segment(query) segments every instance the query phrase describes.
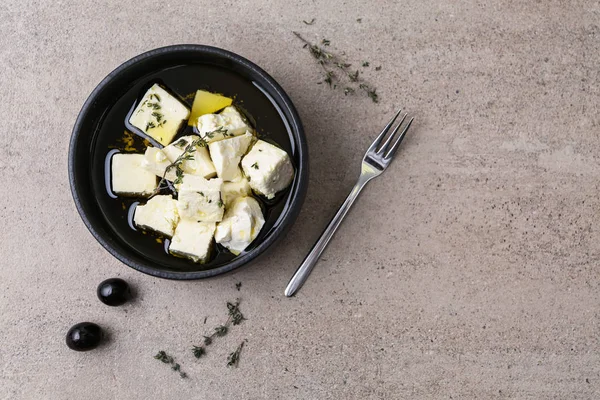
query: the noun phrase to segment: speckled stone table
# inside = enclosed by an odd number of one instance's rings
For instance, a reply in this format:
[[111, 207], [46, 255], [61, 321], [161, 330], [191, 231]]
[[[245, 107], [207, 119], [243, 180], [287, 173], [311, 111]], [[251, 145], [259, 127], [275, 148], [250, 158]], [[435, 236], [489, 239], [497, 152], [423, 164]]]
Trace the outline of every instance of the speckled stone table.
[[[590, 0], [529, 2], [501, 1], [281, 1], [62, 1], [4, 0], [0, 5], [0, 92], [3, 114], [0, 166], [3, 180], [0, 279], [0, 399], [423, 399], [600, 399], [600, 245], [598, 181], [600, 174], [600, 2]], [[166, 281], [142, 275], [119, 263], [96, 243], [79, 218], [70, 195], [67, 176], [67, 152], [71, 129], [80, 107], [95, 85], [116, 66], [143, 51], [177, 42], [209, 44], [232, 50], [263, 66], [288, 91], [304, 121], [309, 143], [311, 176], [307, 199], [296, 225], [274, 250], [251, 267], [221, 278], [192, 282]], [[295, 299], [282, 296], [286, 283], [353, 184], [361, 156], [375, 134], [398, 106], [406, 107], [417, 119], [393, 167], [366, 189], [306, 284]], [[370, 61], [361, 71], [381, 96], [380, 104], [317, 84], [323, 74], [292, 31], [296, 30], [312, 41], [331, 40], [331, 48], [355, 64]], [[204, 359], [195, 360], [188, 349], [223, 317], [225, 302], [239, 296], [247, 320], [214, 346]], [[107, 329], [111, 338], [100, 350], [76, 354], [63, 344], [67, 327], [84, 320], [95, 321]], [[120, 276], [136, 287], [136, 301], [121, 308], [107, 308], [96, 299], [95, 288], [102, 279]], [[160, 349], [172, 352], [190, 377], [184, 380], [151, 357]], [[247, 339], [238, 368], [226, 368], [226, 357], [243, 339]]]

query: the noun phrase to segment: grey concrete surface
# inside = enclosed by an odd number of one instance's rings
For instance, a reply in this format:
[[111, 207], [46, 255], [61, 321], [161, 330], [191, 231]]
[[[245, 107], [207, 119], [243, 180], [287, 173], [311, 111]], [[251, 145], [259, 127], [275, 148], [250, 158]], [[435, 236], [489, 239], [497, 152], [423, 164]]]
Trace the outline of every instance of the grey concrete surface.
[[[0, 4], [0, 90], [2, 114], [0, 164], [3, 180], [0, 279], [0, 399], [600, 399], [600, 230], [598, 226], [600, 159], [600, 2], [593, 0], [503, 1], [296, 1], [73, 1], [3, 0]], [[173, 282], [142, 275], [121, 264], [100, 247], [84, 227], [71, 200], [67, 176], [67, 150], [71, 129], [80, 107], [95, 85], [116, 66], [143, 51], [174, 43], [203, 43], [230, 49], [260, 64], [279, 81], [294, 101], [304, 121], [310, 147], [310, 188], [299, 221], [276, 248], [254, 266], [221, 278], [195, 282]], [[368, 187], [335, 237], [310, 279], [296, 298], [283, 298], [284, 286], [352, 185], [361, 155], [373, 136], [397, 106], [406, 107], [418, 120], [392, 169]], [[382, 99], [377, 106], [365, 98], [345, 97], [317, 83], [321, 72], [290, 31], [297, 30], [313, 41], [326, 38], [352, 62], [371, 61], [364, 74], [377, 87]], [[213, 347], [205, 359], [195, 361], [188, 349], [224, 316], [224, 303], [240, 295], [247, 321]], [[67, 327], [84, 320], [96, 321], [107, 329], [112, 339], [100, 349], [80, 355], [63, 345]], [[118, 308], [105, 307], [94, 297], [97, 283], [112, 276], [123, 277], [137, 288], [137, 302]], [[173, 354], [190, 377], [184, 381], [151, 357], [161, 348]], [[243, 338], [248, 340], [238, 369], [225, 368], [227, 356]], [[301, 21], [317, 18], [311, 27]]]

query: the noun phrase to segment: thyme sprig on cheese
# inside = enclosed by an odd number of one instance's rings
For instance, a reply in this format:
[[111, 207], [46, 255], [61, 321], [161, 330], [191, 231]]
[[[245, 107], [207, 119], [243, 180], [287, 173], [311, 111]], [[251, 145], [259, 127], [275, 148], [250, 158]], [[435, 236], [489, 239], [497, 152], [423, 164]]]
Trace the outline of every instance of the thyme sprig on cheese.
[[[183, 161], [185, 161], [194, 159], [193, 153], [197, 147], [206, 147], [208, 143], [205, 138], [199, 138], [189, 143], [183, 138], [174, 143], [175, 146], [181, 148], [187, 143], [182, 154], [175, 159], [172, 163], [167, 166], [163, 175], [153, 194], [153, 196], [157, 194], [164, 189], [169, 188], [168, 181], [166, 177], [168, 172], [174, 169], [176, 174], [176, 179], [172, 182], [175, 184], [181, 183], [183, 178], [184, 172], [182, 168]], [[208, 133], [205, 135], [210, 138], [214, 137], [215, 134], [220, 133], [222, 128]]]

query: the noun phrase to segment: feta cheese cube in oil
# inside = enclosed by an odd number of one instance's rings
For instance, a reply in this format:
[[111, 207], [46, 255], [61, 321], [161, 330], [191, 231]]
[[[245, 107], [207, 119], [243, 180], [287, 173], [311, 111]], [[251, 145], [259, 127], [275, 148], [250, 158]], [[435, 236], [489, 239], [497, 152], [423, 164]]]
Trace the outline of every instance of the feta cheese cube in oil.
[[169, 145], [183, 124], [187, 122], [190, 112], [187, 106], [182, 102], [157, 84], [150, 87], [134, 110], [129, 119], [129, 123], [157, 141], [164, 146]]
[[237, 181], [231, 182], [223, 182], [222, 188], [221, 197], [225, 205], [225, 208], [228, 209], [236, 198], [249, 196], [252, 194], [252, 190], [247, 179], [243, 177]]
[[244, 135], [213, 142], [209, 144], [209, 151], [217, 173], [217, 176], [225, 181], [232, 181], [241, 179], [242, 175], [239, 166], [241, 159], [246, 153], [249, 147], [254, 140], [254, 136], [247, 130]]
[[153, 193], [157, 186], [157, 178], [155, 174], [145, 169], [142, 165], [144, 158], [144, 154], [131, 154], [117, 153], [112, 156], [111, 161], [111, 183], [113, 192], [120, 195], [133, 196], [147, 196]]
[[245, 174], [249, 179], [249, 183], [251, 187], [256, 193], [264, 195], [269, 199], [274, 198], [275, 194], [287, 188], [292, 181], [294, 174], [294, 169], [287, 153], [283, 150], [273, 145], [262, 140], [258, 140], [241, 162], [242, 168]]
[[181, 219], [175, 230], [173, 237], [169, 246], [169, 252], [176, 255], [188, 258], [198, 263], [205, 263], [209, 261], [213, 246], [213, 239], [216, 226], [214, 222], [210, 223], [197, 221], [188, 219]]
[[217, 224], [215, 235], [216, 242], [229, 249], [233, 254], [238, 255], [248, 247], [256, 238], [260, 232], [265, 222], [260, 206], [257, 200], [251, 197], [237, 197], [228, 209], [222, 221]]
[[230, 135], [243, 135], [247, 131], [252, 131], [252, 129], [246, 121], [240, 112], [233, 106], [227, 106], [219, 115], [224, 119], [224, 127]]
[[160, 149], [153, 147], [148, 147], [145, 152], [143, 161], [142, 162], [142, 167], [149, 171], [153, 173], [160, 178], [163, 178], [163, 176], [170, 181], [174, 181], [176, 178], [175, 168], [171, 168], [165, 175], [165, 172], [168, 166], [171, 165], [171, 161], [167, 157], [165, 153]]
[[253, 131], [252, 127], [248, 124], [239, 112], [234, 106], [228, 106], [220, 114], [206, 114], [199, 117], [196, 124], [199, 135], [205, 139], [209, 143], [214, 142], [235, 136], [244, 135], [248, 131], [252, 132]]
[[163, 234], [167, 236], [172, 237], [179, 221], [179, 217], [176, 205], [176, 201], [169, 195], [157, 195], [152, 198], [144, 205], [138, 205], [135, 210], [134, 217], [134, 223], [142, 229], [149, 229]]
[[206, 114], [199, 117], [197, 121], [196, 126], [199, 136], [203, 138], [207, 143], [212, 143], [210, 142], [221, 140], [229, 136], [226, 129], [224, 128], [225, 122], [224, 118], [218, 114]]
[[199, 176], [184, 174], [182, 182], [178, 187], [178, 197], [177, 206], [180, 217], [205, 222], [217, 222], [222, 220], [224, 212], [224, 204], [221, 198], [221, 190], [223, 181], [219, 178], [207, 180]]

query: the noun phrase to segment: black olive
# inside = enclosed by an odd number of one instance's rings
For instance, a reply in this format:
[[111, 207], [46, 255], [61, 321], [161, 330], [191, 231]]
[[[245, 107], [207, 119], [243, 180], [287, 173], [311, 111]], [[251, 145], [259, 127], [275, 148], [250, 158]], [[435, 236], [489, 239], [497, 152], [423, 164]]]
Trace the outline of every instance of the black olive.
[[124, 280], [117, 278], [111, 278], [100, 283], [97, 289], [97, 295], [101, 302], [110, 306], [118, 306], [127, 302], [131, 295], [129, 285]]
[[84, 322], [73, 325], [69, 330], [66, 337], [66, 343], [69, 348], [76, 351], [86, 351], [91, 350], [97, 347], [103, 338], [103, 333], [101, 328], [96, 324], [89, 322]]

